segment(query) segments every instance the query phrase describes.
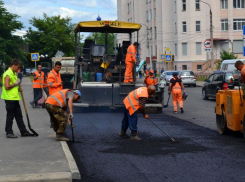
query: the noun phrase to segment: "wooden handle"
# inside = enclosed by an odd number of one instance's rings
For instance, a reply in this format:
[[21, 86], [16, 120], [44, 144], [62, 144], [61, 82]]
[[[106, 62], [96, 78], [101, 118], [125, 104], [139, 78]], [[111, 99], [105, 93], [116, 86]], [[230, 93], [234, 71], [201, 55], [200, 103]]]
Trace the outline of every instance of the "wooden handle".
[[19, 87], [21, 91], [20, 91], [23, 103], [26, 114], [28, 115], [28, 114], [25, 102], [23, 94], [23, 91], [21, 85], [19, 83]]

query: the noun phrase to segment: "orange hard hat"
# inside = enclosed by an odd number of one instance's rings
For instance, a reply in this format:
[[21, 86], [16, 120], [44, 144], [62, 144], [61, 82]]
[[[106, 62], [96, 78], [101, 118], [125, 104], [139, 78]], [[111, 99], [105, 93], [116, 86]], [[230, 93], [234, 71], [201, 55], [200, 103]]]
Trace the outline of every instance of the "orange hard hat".
[[154, 73], [154, 70], [152, 69], [151, 68], [150, 73]]

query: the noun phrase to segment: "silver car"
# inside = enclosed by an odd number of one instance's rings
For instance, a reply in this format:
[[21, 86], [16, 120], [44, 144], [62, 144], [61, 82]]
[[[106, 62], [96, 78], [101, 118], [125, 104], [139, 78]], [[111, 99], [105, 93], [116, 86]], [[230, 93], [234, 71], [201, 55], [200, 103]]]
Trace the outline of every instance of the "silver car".
[[181, 70], [179, 71], [178, 72], [178, 76], [180, 76], [182, 80], [184, 85], [188, 85], [190, 87], [191, 85], [195, 87], [196, 87], [196, 78], [193, 72], [194, 71], [186, 70]]
[[171, 78], [173, 78], [173, 73], [177, 73], [178, 75], [178, 72], [176, 71], [166, 71], [162, 73], [160, 77], [161, 80], [161, 78], [165, 79], [166, 83], [166, 85], [169, 85]]

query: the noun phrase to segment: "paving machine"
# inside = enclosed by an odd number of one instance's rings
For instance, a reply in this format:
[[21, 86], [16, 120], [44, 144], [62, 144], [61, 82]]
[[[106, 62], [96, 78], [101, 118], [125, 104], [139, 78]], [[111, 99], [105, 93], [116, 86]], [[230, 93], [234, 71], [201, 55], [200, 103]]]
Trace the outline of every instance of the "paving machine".
[[[96, 106], [108, 106], [114, 108], [123, 106], [123, 100], [130, 91], [143, 86], [143, 80], [141, 79], [140, 81], [136, 79], [136, 67], [140, 61], [138, 57], [137, 64], [134, 65], [133, 72], [134, 83], [130, 84], [124, 84], [125, 60], [128, 46], [132, 43], [132, 34], [134, 33], [138, 43], [139, 31], [142, 25], [135, 23], [116, 21], [89, 21], [85, 22], [79, 22], [74, 29], [75, 35], [76, 52], [75, 61], [75, 71], [74, 84], [76, 88], [81, 90], [82, 94], [81, 103], [74, 104], [81, 107]], [[150, 108], [154, 110], [154, 112], [158, 111], [162, 111], [163, 103], [163, 99], [164, 85], [159, 85], [159, 86], [153, 97], [149, 98], [146, 108]], [[114, 53], [108, 52], [108, 33], [123, 34], [128, 35], [128, 41], [122, 41], [122, 44], [115, 44]], [[81, 33], [87, 33], [85, 32], [94, 33], [103, 33], [105, 36], [105, 45], [97, 44], [95, 40], [85, 40], [83, 48], [81, 45]], [[139, 51], [137, 47], [137, 53]]]
[[229, 86], [229, 89], [225, 90], [219, 90], [217, 94], [216, 95], [216, 106], [215, 110], [216, 114], [216, 121], [218, 132], [221, 134], [228, 134], [229, 130], [233, 131], [237, 131], [243, 133], [245, 138], [245, 100], [244, 89], [240, 89], [241, 83], [236, 79], [234, 81], [232, 86]]

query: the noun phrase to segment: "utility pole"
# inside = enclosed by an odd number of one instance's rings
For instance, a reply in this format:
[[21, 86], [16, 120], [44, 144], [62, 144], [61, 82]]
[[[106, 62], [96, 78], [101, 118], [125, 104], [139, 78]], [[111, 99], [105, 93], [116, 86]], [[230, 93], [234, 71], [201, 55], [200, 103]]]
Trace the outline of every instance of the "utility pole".
[[211, 49], [212, 47], [211, 54], [211, 71], [213, 69], [214, 63], [214, 53], [213, 46], [214, 48], [213, 41], [213, 26], [212, 15], [212, 11], [210, 6], [210, 34], [211, 46], [212, 44]]

